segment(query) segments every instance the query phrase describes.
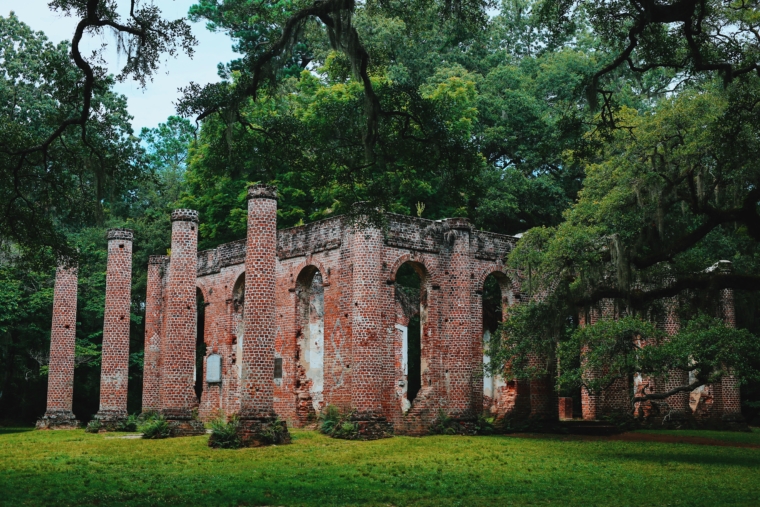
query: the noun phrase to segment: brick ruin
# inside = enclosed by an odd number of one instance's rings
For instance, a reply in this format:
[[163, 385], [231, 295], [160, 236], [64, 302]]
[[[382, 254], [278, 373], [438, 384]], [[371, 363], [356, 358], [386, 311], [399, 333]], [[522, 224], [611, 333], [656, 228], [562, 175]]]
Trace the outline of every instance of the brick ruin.
[[[203, 433], [202, 421], [238, 414], [247, 445], [261, 444], [260, 436], [278, 425], [287, 439], [286, 423], [297, 428], [308, 424], [329, 404], [351, 413], [363, 438], [426, 434], [443, 412], [462, 433], [474, 433], [476, 417], [485, 410], [499, 418], [572, 418], [573, 399], [557, 397], [552, 377], [508, 381], [482, 374], [485, 344], [493, 331], [494, 318], [483, 303], [487, 278], [496, 284], [501, 297], [499, 312], [521, 301], [519, 277], [505, 268], [504, 260], [518, 238], [476, 230], [465, 218], [432, 220], [385, 213], [383, 227], [365, 226], [341, 216], [287, 229], [276, 230], [276, 196], [274, 188], [259, 184], [249, 189], [247, 238], [198, 253], [198, 213], [192, 210], [173, 211], [171, 256], [152, 256], [148, 266], [143, 384], [143, 410], [165, 414], [176, 436]], [[100, 410], [96, 417], [107, 423], [126, 416], [126, 372], [129, 324], [129, 279], [131, 275], [131, 231], [110, 230]], [[78, 424], [71, 411], [76, 303], [76, 269], [59, 268], [56, 279], [47, 410], [38, 427], [72, 427]], [[672, 405], [708, 419], [740, 411], [737, 381], [727, 377], [720, 385], [705, 386], [694, 400], [683, 394]], [[643, 384], [641, 378], [613, 386], [599, 396], [580, 392], [577, 401], [583, 418], [592, 420], [614, 411], [632, 412], [631, 394]], [[405, 269], [418, 277], [418, 288], [404, 288], [396, 277]], [[723, 294], [725, 319], [733, 319], [732, 294]], [[672, 333], [678, 330], [671, 311], [661, 324]], [[604, 305], [582, 317], [591, 323], [606, 312]], [[648, 389], [667, 389], [666, 383], [646, 378]]]

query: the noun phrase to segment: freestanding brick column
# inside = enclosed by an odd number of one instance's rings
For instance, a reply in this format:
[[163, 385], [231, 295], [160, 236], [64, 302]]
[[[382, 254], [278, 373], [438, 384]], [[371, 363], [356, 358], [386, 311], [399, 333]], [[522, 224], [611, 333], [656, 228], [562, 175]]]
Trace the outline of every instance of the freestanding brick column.
[[245, 446], [256, 446], [277, 443], [287, 443], [290, 439], [285, 422], [277, 420], [274, 410], [274, 369], [276, 326], [275, 296], [277, 235], [276, 226], [277, 197], [275, 187], [258, 184], [248, 188], [247, 241], [246, 245], [244, 310], [245, 328], [242, 345], [240, 399], [241, 437]]
[[201, 434], [205, 431], [201, 422], [193, 417], [193, 412], [199, 405], [194, 391], [195, 355], [197, 315], [196, 300], [198, 212], [194, 210], [178, 209], [172, 213], [172, 244], [166, 293], [165, 333], [161, 345], [160, 399], [161, 405], [161, 412], [169, 422], [173, 436]]
[[48, 379], [47, 407], [44, 415], [37, 423], [37, 429], [76, 429], [79, 424], [72, 411], [72, 404], [75, 360], [75, 343], [77, 300], [77, 267], [58, 266], [56, 273], [54, 294]]
[[109, 229], [108, 234], [108, 249], [101, 370], [100, 407], [95, 417], [107, 429], [115, 430], [118, 422], [127, 417], [127, 398], [130, 322], [132, 258], [132, 248], [133, 232], [127, 229]]
[[163, 326], [163, 321], [165, 276], [168, 265], [168, 256], [150, 256], [147, 275], [147, 288], [145, 318], [145, 335], [143, 381], [142, 406], [143, 413], [159, 411], [161, 407], [159, 392], [159, 363]]

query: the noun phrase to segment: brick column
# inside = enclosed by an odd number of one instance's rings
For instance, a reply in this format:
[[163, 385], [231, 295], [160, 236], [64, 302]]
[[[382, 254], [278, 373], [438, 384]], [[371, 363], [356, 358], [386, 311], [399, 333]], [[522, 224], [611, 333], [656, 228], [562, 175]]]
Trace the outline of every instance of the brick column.
[[100, 396], [100, 407], [96, 417], [106, 429], [114, 429], [118, 422], [127, 417], [127, 396], [130, 324], [132, 257], [132, 248], [133, 232], [127, 229], [109, 229], [108, 234], [108, 250], [102, 350]]
[[[678, 420], [691, 417], [691, 409], [689, 405], [689, 392], [682, 392], [667, 398], [667, 402], [672, 412], [670, 416], [671, 421]], [[675, 369], [669, 372], [668, 379], [656, 379], [655, 386], [657, 392], [665, 392], [680, 386], [688, 385], [689, 377], [688, 371]], [[661, 325], [669, 337], [677, 334], [680, 329], [680, 322], [677, 315], [677, 311], [678, 303], [677, 298], [669, 298], [664, 302], [667, 313], [664, 320]]]
[[166, 294], [165, 333], [161, 345], [160, 400], [161, 404], [161, 413], [169, 420], [173, 435], [178, 436], [204, 433], [204, 429], [201, 421], [193, 419], [193, 410], [199, 406], [194, 390], [195, 353], [197, 316], [196, 300], [198, 211], [179, 208], [172, 213], [172, 245]]
[[[277, 246], [276, 217], [277, 206], [276, 187], [258, 184], [248, 188], [247, 241], [246, 245], [244, 313], [245, 327], [242, 345], [240, 399], [241, 436], [245, 445], [252, 446], [289, 442], [290, 438], [284, 421], [280, 421], [277, 428], [274, 407], [274, 369], [276, 326], [275, 291], [276, 273], [276, 250]], [[267, 435], [277, 435], [274, 439]]]
[[48, 378], [47, 407], [44, 415], [37, 423], [37, 429], [76, 429], [79, 424], [72, 411], [72, 404], [75, 360], [75, 343], [77, 300], [77, 268], [60, 266], [56, 269], [56, 277], [54, 294]]
[[[727, 418], [732, 422], [743, 422], [741, 411], [740, 386], [738, 381], [734, 375], [726, 375], [721, 380], [722, 410], [724, 420]], [[723, 289], [720, 294], [721, 300], [722, 316], [727, 327], [735, 328], [736, 324], [733, 289]], [[723, 270], [730, 272], [731, 267], [729, 262], [728, 267]]]
[[159, 364], [163, 327], [163, 316], [164, 306], [163, 301], [165, 281], [165, 276], [168, 266], [168, 256], [150, 256], [147, 275], [147, 288], [145, 318], [145, 335], [143, 381], [142, 406], [142, 412], [156, 412], [160, 410], [159, 383]]
[[386, 383], [386, 374], [385, 365], [394, 359], [387, 352], [384, 308], [385, 296], [389, 289], [381, 269], [382, 250], [384, 246], [381, 231], [368, 224], [363, 226], [361, 218], [353, 227], [349, 235], [350, 241], [351, 263], [350, 279], [351, 289], [350, 307], [352, 356], [351, 373], [352, 384], [351, 401], [362, 438], [367, 439], [383, 438], [392, 434], [394, 425], [386, 419], [382, 404], [382, 390], [389, 387]]
[[478, 312], [474, 303], [475, 291], [471, 247], [472, 225], [464, 218], [449, 218], [445, 221], [449, 229], [448, 238], [451, 246], [447, 276], [444, 272], [445, 279], [443, 288], [444, 310], [441, 338], [444, 354], [442, 363], [443, 369], [442, 375], [446, 392], [447, 403], [445, 409], [449, 416], [460, 419], [460, 423], [466, 422], [464, 431], [475, 431], [469, 428], [482, 408], [482, 400], [476, 414], [473, 399], [482, 399], [482, 384], [476, 381], [473, 369], [475, 360], [482, 364], [482, 345], [476, 358], [473, 358], [473, 342], [481, 341], [475, 338], [482, 328], [482, 309]]

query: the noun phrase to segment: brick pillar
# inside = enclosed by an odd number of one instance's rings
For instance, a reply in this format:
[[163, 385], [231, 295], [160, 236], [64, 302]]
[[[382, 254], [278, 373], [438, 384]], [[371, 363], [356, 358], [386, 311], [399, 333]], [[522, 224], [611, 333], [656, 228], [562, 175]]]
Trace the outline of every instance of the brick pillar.
[[133, 232], [127, 229], [109, 229], [108, 234], [108, 249], [101, 370], [100, 399], [100, 408], [95, 417], [108, 429], [115, 429], [116, 424], [127, 417], [127, 396], [130, 324], [132, 257], [132, 248]]
[[150, 256], [147, 275], [147, 288], [145, 318], [145, 335], [143, 381], [142, 412], [156, 412], [160, 410], [159, 382], [159, 361], [163, 328], [164, 294], [165, 276], [168, 266], [168, 256]]
[[[246, 245], [244, 313], [245, 327], [242, 345], [240, 399], [241, 436], [245, 445], [252, 446], [288, 442], [290, 438], [284, 421], [279, 421], [279, 428], [273, 428], [277, 418], [274, 409], [274, 369], [276, 326], [275, 291], [276, 276], [277, 220], [276, 214], [277, 206], [276, 187], [258, 184], [248, 188], [247, 241]], [[272, 434], [272, 430], [280, 435], [274, 439], [267, 437], [267, 433]]]
[[[444, 309], [441, 338], [444, 351], [442, 376], [444, 381], [446, 402], [446, 411], [450, 417], [467, 420], [474, 420], [482, 408], [482, 400], [476, 413], [473, 400], [482, 398], [482, 384], [475, 381], [473, 350], [472, 345], [476, 335], [482, 328], [482, 311], [474, 311], [475, 282], [473, 271], [471, 248], [472, 225], [465, 218], [450, 218], [445, 220], [450, 231], [448, 238], [452, 239], [448, 269], [443, 292]], [[482, 364], [482, 345], [480, 352], [476, 358]], [[476, 393], [475, 388], [481, 391]]]
[[554, 420], [558, 419], [559, 413], [558, 400], [555, 392], [551, 374], [547, 374], [534, 378], [530, 380], [530, 391], [531, 417]]
[[196, 300], [198, 211], [179, 208], [172, 213], [172, 242], [166, 296], [165, 333], [161, 345], [160, 395], [161, 413], [169, 420], [173, 435], [177, 436], [204, 433], [202, 422], [193, 419], [193, 410], [199, 406], [194, 390], [194, 377], [197, 315]]
[[[734, 375], [726, 375], [721, 380], [722, 412], [724, 418], [737, 419], [743, 421], [741, 414], [740, 386], [738, 381]], [[722, 316], [727, 327], [735, 328], [736, 324], [733, 289], [723, 289], [720, 294], [721, 300]], [[725, 271], [730, 271], [730, 262]]]
[[[659, 392], [665, 392], [680, 386], [688, 385], [689, 375], [687, 371], [681, 370], [670, 370], [667, 382], [663, 379], [657, 379], [655, 389]], [[675, 417], [691, 416], [691, 410], [689, 404], [689, 392], [681, 392], [666, 399], [671, 411], [671, 420]], [[669, 298], [665, 303], [667, 313], [662, 326], [669, 337], [673, 336], [679, 332], [680, 328], [680, 322], [677, 315], [677, 305], [678, 303], [676, 298]]]
[[393, 357], [387, 350], [387, 332], [384, 327], [383, 302], [388, 287], [383, 276], [380, 260], [384, 246], [381, 231], [369, 225], [363, 228], [359, 223], [352, 225], [352, 230], [349, 234], [351, 254], [351, 300], [350, 307], [352, 356], [354, 360], [351, 366], [352, 391], [351, 396], [351, 406], [355, 410], [360, 432], [365, 439], [382, 438], [393, 433], [393, 424], [386, 419], [382, 405], [382, 389], [390, 387], [386, 385], [385, 366]]
[[77, 268], [60, 266], [56, 270], [54, 294], [48, 378], [47, 406], [45, 414], [37, 423], [37, 429], [74, 429], [80, 426], [72, 411], [72, 405], [75, 361], [75, 344], [77, 301]]

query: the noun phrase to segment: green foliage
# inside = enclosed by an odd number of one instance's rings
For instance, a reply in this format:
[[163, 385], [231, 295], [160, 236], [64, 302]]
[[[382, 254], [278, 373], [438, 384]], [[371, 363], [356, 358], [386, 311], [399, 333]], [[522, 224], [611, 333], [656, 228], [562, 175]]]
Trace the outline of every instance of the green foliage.
[[353, 411], [344, 412], [334, 405], [329, 405], [320, 412], [318, 420], [319, 431], [324, 434], [334, 438], [347, 439], [353, 439], [358, 438], [358, 427], [357, 423], [353, 421], [354, 413]]
[[129, 432], [133, 432], [137, 431], [140, 421], [137, 415], [133, 414], [129, 414], [125, 419], [119, 421], [116, 427], [116, 431]]
[[285, 422], [276, 416], [275, 420], [268, 424], [260, 434], [262, 441], [266, 444], [274, 445], [278, 444], [289, 443], [290, 439]]
[[156, 415], [146, 419], [138, 428], [142, 433], [142, 439], [161, 439], [168, 438], [171, 432], [169, 425], [165, 418], [161, 415]]
[[242, 447], [242, 441], [239, 432], [240, 425], [238, 417], [234, 416], [226, 420], [221, 417], [211, 421], [211, 434], [209, 438], [209, 446], [213, 448], [232, 449], [236, 449]]
[[93, 419], [92, 420], [91, 419], [84, 430], [88, 433], [97, 433], [104, 427], [99, 419]]
[[457, 434], [457, 429], [458, 423], [442, 409], [439, 409], [437, 416], [433, 423], [430, 425], [429, 434], [434, 435], [453, 435]]

